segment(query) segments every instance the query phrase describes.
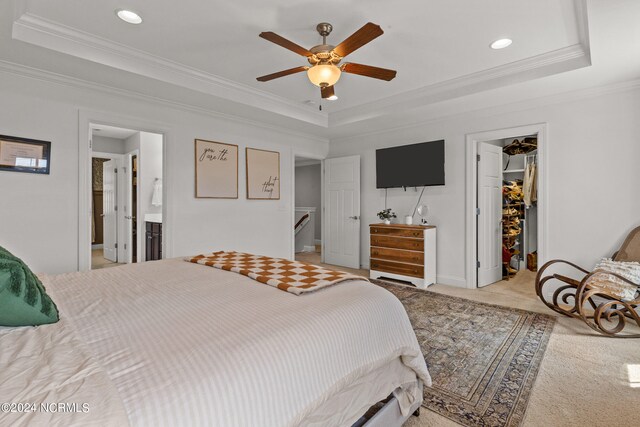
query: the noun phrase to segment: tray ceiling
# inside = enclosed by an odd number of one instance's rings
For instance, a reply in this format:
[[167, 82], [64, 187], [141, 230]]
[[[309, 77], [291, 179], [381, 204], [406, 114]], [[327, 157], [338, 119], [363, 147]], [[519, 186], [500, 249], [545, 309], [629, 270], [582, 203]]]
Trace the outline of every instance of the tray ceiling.
[[[340, 125], [370, 118], [401, 105], [410, 108], [590, 65], [584, 1], [579, 0], [413, 0], [400, 3], [377, 0], [331, 0], [323, 2], [293, 2], [284, 0], [227, 2], [149, 0], [129, 1], [116, 0], [52, 2], [48, 0], [31, 0], [18, 10], [13, 27], [13, 38], [67, 54], [197, 91], [228, 99], [323, 126]], [[321, 21], [332, 22], [334, 29], [328, 41], [337, 44], [369, 20], [382, 26], [385, 34], [347, 57], [350, 61], [395, 69], [399, 72], [391, 83], [344, 73], [336, 87], [338, 101], [323, 103], [322, 119], [309, 108], [320, 103], [319, 90], [309, 82], [304, 73], [264, 83], [255, 81], [257, 76], [305, 64], [304, 58], [259, 38], [260, 31], [273, 31], [307, 48], [321, 43], [314, 26]], [[113, 11], [129, 6], [145, 19], [141, 25], [134, 26], [120, 21]], [[488, 44], [503, 37], [514, 39], [513, 46], [502, 50], [491, 50]]]

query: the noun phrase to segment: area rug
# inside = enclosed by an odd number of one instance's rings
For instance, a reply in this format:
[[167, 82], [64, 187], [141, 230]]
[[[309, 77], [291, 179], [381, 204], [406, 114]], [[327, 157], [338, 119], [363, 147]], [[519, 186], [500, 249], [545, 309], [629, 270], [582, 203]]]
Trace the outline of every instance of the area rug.
[[522, 422], [527, 406], [529, 397], [555, 322], [552, 316], [458, 298], [379, 280], [371, 280], [375, 284], [392, 292], [405, 306], [419, 342], [433, 380], [433, 387], [425, 387], [423, 407], [465, 426], [518, 426]]

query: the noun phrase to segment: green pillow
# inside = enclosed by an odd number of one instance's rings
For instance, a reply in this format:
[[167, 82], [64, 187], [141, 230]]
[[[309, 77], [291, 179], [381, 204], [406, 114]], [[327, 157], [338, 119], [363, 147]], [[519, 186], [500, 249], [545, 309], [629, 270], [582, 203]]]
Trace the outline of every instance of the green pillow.
[[54, 323], [59, 320], [57, 308], [46, 292], [45, 288], [36, 276], [22, 261], [0, 246], [0, 326], [31, 326]]

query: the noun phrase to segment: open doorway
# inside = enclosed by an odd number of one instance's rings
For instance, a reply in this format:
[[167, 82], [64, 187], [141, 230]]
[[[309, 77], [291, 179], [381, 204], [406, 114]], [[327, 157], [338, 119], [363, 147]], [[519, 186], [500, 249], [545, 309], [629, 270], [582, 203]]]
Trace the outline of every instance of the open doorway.
[[321, 264], [322, 238], [322, 166], [320, 160], [299, 157], [295, 157], [295, 192], [294, 233], [295, 259], [314, 264]]
[[469, 287], [481, 287], [505, 280], [517, 278], [519, 282], [529, 282], [537, 270], [538, 265], [544, 262], [546, 221], [545, 161], [545, 126], [542, 124], [467, 135], [469, 170], [467, 197], [470, 205], [468, 235], [469, 264], [468, 269]]
[[91, 124], [91, 178], [92, 226], [91, 269], [106, 268], [128, 263], [162, 259], [162, 189], [163, 167], [163, 135], [98, 124]]
[[537, 214], [537, 159], [538, 139], [536, 134], [516, 136], [502, 139], [479, 142], [477, 206], [479, 211], [477, 226], [478, 261], [478, 288], [503, 280], [509, 280], [525, 270], [535, 272], [537, 268], [537, 231], [538, 227]]

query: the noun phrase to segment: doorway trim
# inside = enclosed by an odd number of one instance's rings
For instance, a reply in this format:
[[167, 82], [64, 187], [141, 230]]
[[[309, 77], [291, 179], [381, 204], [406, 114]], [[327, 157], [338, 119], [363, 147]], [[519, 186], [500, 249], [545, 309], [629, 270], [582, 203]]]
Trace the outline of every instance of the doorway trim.
[[106, 125], [146, 132], [159, 134], [163, 135], [163, 205], [162, 209], [163, 219], [163, 258], [169, 258], [173, 256], [173, 226], [173, 213], [168, 207], [169, 203], [167, 195], [172, 194], [172, 187], [171, 172], [168, 167], [168, 148], [174, 131], [164, 123], [151, 121], [127, 115], [127, 116], [107, 112], [84, 109], [80, 109], [78, 117], [78, 187], [79, 191], [78, 214], [78, 248], [77, 271], [89, 271], [91, 267], [91, 224], [90, 220], [91, 210], [90, 200], [91, 194], [91, 160], [92, 156], [91, 137], [91, 125]]
[[[296, 182], [295, 175], [296, 170], [295, 162], [295, 158], [299, 157], [311, 160], [319, 160], [321, 168], [321, 200], [322, 208], [320, 211], [319, 217], [321, 224], [321, 237], [322, 241], [321, 248], [321, 262], [324, 263], [325, 259], [325, 252], [324, 206], [325, 202], [324, 197], [324, 161], [326, 157], [321, 155], [300, 151], [293, 147], [291, 156], [292, 172], [291, 198], [292, 202], [291, 211], [291, 224], [290, 228], [291, 232], [291, 260], [295, 260], [295, 226], [296, 222], [295, 217], [296, 199], [295, 194], [295, 186]], [[316, 219], [318, 219], [318, 215], [316, 212]]]
[[[124, 176], [124, 183], [123, 206], [127, 206], [131, 208], [133, 204], [132, 192], [133, 180], [133, 172], [132, 165], [134, 155], [138, 160], [138, 175], [141, 176], [140, 171], [141, 170], [140, 153], [138, 148], [124, 154], [124, 160], [123, 164], [126, 169]], [[127, 211], [123, 211], [123, 225], [122, 242], [127, 245], [126, 252], [126, 263], [133, 263], [133, 221], [126, 218]], [[141, 252], [142, 243], [141, 234], [143, 219], [139, 214], [140, 206], [140, 191], [136, 190], [136, 210], [135, 214], [137, 235], [135, 240], [136, 244], [136, 262], [142, 259]], [[130, 208], [129, 216], [133, 216], [134, 212]]]
[[508, 138], [518, 136], [537, 134], [538, 140], [538, 198], [537, 202], [538, 210], [538, 229], [537, 233], [538, 247], [538, 265], [546, 263], [548, 236], [548, 157], [547, 124], [543, 123], [533, 124], [467, 134], [466, 139], [466, 261], [466, 287], [472, 289], [477, 288], [477, 225], [476, 221], [477, 179], [477, 165], [478, 143], [491, 140]]

